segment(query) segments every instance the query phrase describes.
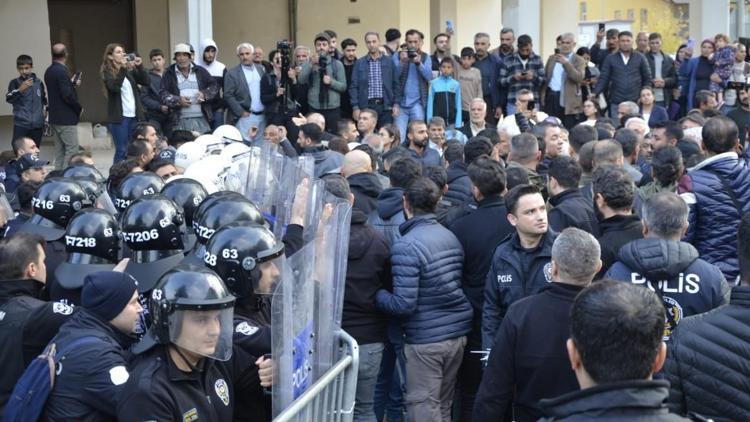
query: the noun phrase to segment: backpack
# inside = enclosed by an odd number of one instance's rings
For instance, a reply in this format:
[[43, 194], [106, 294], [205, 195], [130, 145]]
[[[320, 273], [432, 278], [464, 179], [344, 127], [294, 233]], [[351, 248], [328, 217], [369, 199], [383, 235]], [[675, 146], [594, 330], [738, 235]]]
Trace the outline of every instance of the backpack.
[[3, 420], [7, 422], [37, 421], [42, 413], [49, 395], [54, 386], [56, 374], [56, 366], [65, 356], [68, 352], [82, 345], [97, 342], [97, 338], [92, 336], [86, 336], [74, 340], [68, 346], [57, 352], [55, 343], [48, 344], [43, 353], [31, 362], [17, 382], [9, 399], [4, 411]]

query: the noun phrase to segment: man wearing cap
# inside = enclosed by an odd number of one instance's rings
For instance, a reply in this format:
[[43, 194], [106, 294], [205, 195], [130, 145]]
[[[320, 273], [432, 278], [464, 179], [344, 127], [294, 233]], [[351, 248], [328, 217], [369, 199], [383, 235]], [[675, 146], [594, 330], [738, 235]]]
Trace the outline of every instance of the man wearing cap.
[[47, 175], [47, 171], [45, 167], [50, 162], [38, 159], [35, 155], [29, 154], [23, 154], [17, 161], [17, 168], [21, 184], [22, 183], [27, 182], [38, 183], [42, 183]]
[[[253, 63], [254, 46], [246, 42], [238, 45], [236, 50], [240, 63], [226, 73], [224, 80], [224, 99], [229, 110], [228, 123], [233, 124], [238, 128], [244, 141], [258, 141], [262, 140], [265, 123], [264, 105], [261, 100], [261, 80], [265, 72], [262, 65]], [[255, 136], [251, 137], [250, 131], [251, 127], [256, 127]]]
[[37, 235], [25, 233], [19, 233], [0, 240], [0, 316], [0, 360], [3, 364], [3, 369], [0, 373], [0, 413], [1, 415], [16, 382], [32, 359], [39, 355], [64, 322], [68, 320], [73, 312], [73, 308], [65, 304], [40, 300], [46, 279], [44, 239]]
[[15, 160], [11, 160], [5, 167], [5, 178], [3, 182], [5, 189], [5, 191], [10, 193], [14, 192], [20, 183], [20, 178], [16, 160], [25, 154], [31, 154], [38, 156], [40, 151], [38, 147], [31, 138], [24, 137], [14, 139], [11, 143], [11, 145]]
[[176, 44], [174, 51], [174, 59], [176, 63], [167, 69], [162, 79], [160, 94], [161, 102], [169, 107], [170, 114], [169, 118], [172, 130], [183, 130], [194, 131], [204, 134], [210, 132], [210, 123], [213, 118], [212, 102], [219, 94], [219, 87], [215, 80], [207, 70], [192, 63], [192, 56], [189, 44]]
[[44, 420], [114, 420], [118, 399], [129, 377], [127, 366], [128, 349], [136, 340], [134, 335], [139, 317], [143, 310], [138, 300], [137, 283], [133, 277], [123, 272], [111, 271], [100, 271], [85, 276], [81, 296], [82, 308], [65, 324], [51, 342], [56, 347], [57, 355], [63, 357], [57, 367], [55, 382], [46, 404]]
[[344, 65], [338, 60], [330, 56], [329, 52], [331, 40], [327, 33], [321, 32], [315, 36], [314, 42], [318, 57], [318, 63], [309, 62], [304, 64], [295, 84], [308, 85], [307, 98], [311, 112], [323, 115], [326, 122], [326, 131], [333, 133], [337, 132], [337, 125], [340, 118], [340, 112], [341, 94], [345, 92], [347, 87]]

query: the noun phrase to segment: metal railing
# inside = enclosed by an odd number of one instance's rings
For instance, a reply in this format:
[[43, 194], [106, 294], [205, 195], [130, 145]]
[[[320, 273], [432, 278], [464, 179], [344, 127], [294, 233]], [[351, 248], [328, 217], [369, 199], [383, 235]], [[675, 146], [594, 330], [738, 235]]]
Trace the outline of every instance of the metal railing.
[[339, 330], [338, 335], [339, 340], [338, 359], [334, 365], [288, 407], [272, 421], [276, 422], [299, 421], [352, 422], [359, 362], [359, 350], [357, 342], [347, 333], [343, 330]]

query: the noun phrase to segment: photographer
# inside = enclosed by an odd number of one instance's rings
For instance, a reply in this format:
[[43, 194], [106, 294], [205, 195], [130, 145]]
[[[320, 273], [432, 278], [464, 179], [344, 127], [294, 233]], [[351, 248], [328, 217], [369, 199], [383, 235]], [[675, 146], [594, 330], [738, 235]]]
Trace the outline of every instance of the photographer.
[[394, 114], [396, 118], [396, 122], [402, 135], [401, 142], [405, 139], [408, 123], [416, 120], [425, 121], [425, 110], [427, 103], [429, 82], [432, 78], [432, 63], [429, 55], [421, 50], [424, 40], [424, 34], [417, 30], [411, 29], [406, 32], [406, 48], [402, 48], [399, 54], [393, 56], [398, 82], [397, 95], [400, 99], [397, 112], [394, 105]]
[[124, 160], [129, 139], [137, 122], [146, 120], [138, 89], [138, 84], [148, 86], [151, 81], [149, 75], [142, 65], [142, 59], [133, 53], [127, 54], [121, 45], [112, 43], [106, 47], [100, 70], [103, 83], [108, 100], [107, 111], [107, 121], [115, 146], [114, 163]]
[[263, 75], [261, 82], [261, 100], [265, 106], [267, 123], [271, 125], [284, 125], [290, 121], [290, 117], [295, 116], [299, 113], [299, 106], [295, 103], [292, 93], [289, 89], [292, 80], [289, 76], [291, 61], [292, 44], [285, 40], [277, 42], [277, 49], [270, 52], [267, 58], [271, 64], [271, 70]]
[[345, 92], [347, 87], [344, 67], [342, 63], [329, 55], [330, 43], [331, 39], [327, 33], [323, 32], [316, 35], [314, 42], [318, 57], [317, 63], [306, 62], [303, 66], [295, 84], [308, 84], [307, 96], [310, 112], [319, 113], [325, 117], [327, 131], [332, 133], [336, 132], [336, 125], [340, 118], [340, 110], [341, 94]]

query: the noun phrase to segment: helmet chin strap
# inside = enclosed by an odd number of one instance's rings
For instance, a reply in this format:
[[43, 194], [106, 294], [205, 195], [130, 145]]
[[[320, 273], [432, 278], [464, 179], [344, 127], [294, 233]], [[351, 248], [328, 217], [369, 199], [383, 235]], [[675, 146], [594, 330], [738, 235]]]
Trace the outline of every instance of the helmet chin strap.
[[195, 371], [202, 372], [202, 365], [200, 365], [201, 359], [199, 359], [199, 363], [197, 366], [192, 364], [188, 358], [183, 354], [179, 346], [174, 344], [170, 344], [170, 349], [175, 351], [179, 356], [183, 362], [190, 368], [191, 372], [197, 372]]

